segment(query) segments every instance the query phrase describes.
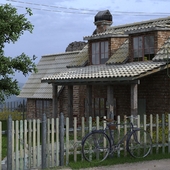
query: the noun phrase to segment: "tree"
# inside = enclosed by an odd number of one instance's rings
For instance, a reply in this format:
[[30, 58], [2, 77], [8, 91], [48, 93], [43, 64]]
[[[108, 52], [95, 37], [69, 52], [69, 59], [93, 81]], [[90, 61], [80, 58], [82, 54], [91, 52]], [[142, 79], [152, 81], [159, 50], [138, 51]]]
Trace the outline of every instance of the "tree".
[[29, 31], [32, 34], [33, 26], [29, 20], [24, 16], [28, 15], [31, 16], [32, 14], [31, 10], [27, 8], [26, 9], [26, 13], [24, 14], [18, 14], [17, 9], [8, 4], [0, 6], [0, 103], [4, 101], [6, 96], [7, 97], [8, 97], [12, 95], [18, 95], [20, 91], [19, 89], [18, 82], [17, 80], [13, 78], [15, 74], [16, 71], [21, 72], [22, 72], [24, 76], [28, 75], [31, 72], [36, 72], [36, 66], [34, 62], [35, 58], [34, 56], [31, 60], [31, 58], [25, 54], [23, 53], [20, 55], [13, 58], [8, 56], [4, 56], [4, 48], [6, 43], [14, 43], [19, 39], [21, 35], [23, 35], [25, 31]]

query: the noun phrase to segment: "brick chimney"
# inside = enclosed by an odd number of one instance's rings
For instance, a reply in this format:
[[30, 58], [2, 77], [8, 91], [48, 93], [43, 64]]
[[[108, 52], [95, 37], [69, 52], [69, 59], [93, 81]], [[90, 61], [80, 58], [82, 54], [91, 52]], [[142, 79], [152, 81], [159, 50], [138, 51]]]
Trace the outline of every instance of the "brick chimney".
[[112, 16], [109, 10], [104, 10], [106, 11], [99, 11], [94, 18], [95, 21], [94, 22], [95, 26], [96, 24], [96, 29], [93, 34], [96, 34], [101, 33], [106, 31], [106, 29], [112, 25]]

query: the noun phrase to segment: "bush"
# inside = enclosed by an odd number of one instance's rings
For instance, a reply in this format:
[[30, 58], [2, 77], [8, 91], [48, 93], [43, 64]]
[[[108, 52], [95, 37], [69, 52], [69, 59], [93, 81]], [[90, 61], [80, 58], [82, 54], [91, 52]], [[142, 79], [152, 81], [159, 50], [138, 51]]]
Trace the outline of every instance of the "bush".
[[10, 111], [6, 109], [4, 110], [1, 112], [0, 113], [0, 120], [7, 120], [9, 115], [13, 116], [12, 117], [12, 120], [23, 120], [23, 115], [24, 117], [25, 119], [25, 114], [24, 116], [23, 113], [16, 110], [14, 111]]

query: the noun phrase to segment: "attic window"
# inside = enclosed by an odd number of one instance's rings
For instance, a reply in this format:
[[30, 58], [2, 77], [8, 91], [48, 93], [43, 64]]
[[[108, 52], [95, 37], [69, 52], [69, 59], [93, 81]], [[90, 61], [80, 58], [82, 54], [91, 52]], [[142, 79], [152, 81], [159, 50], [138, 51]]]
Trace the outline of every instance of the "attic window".
[[152, 35], [145, 35], [147, 36], [142, 36], [134, 37], [133, 40], [133, 60], [136, 61], [151, 60], [154, 56], [154, 36]]
[[104, 64], [108, 59], [108, 41], [102, 41], [100, 42], [96, 42], [92, 43], [92, 64]]

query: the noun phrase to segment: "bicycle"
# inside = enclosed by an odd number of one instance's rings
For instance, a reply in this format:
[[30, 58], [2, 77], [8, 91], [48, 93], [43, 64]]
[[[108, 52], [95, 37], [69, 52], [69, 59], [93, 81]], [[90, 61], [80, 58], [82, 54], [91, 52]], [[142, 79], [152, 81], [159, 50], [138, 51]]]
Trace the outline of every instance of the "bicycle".
[[[106, 123], [106, 128], [104, 129], [97, 130], [93, 130], [84, 137], [82, 141], [82, 152], [84, 159], [90, 162], [93, 162], [98, 163], [104, 161], [108, 156], [108, 155], [121, 150], [120, 145], [125, 141], [126, 145], [126, 149], [132, 157], [139, 158], [143, 158], [147, 156], [150, 153], [152, 145], [152, 140], [150, 134], [145, 130], [138, 128], [133, 125], [132, 121], [129, 122], [129, 129], [125, 135], [124, 134], [122, 138], [120, 138], [119, 134], [117, 134], [118, 138], [118, 142], [115, 142], [113, 135], [114, 136], [115, 136], [114, 131], [123, 124], [119, 124], [115, 122], [111, 119], [102, 119], [107, 122]], [[131, 116], [129, 117], [126, 118], [136, 118]]]

